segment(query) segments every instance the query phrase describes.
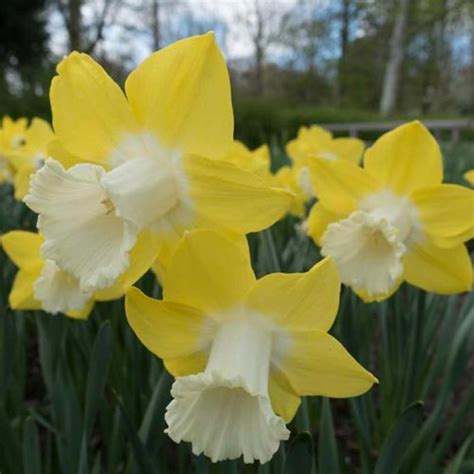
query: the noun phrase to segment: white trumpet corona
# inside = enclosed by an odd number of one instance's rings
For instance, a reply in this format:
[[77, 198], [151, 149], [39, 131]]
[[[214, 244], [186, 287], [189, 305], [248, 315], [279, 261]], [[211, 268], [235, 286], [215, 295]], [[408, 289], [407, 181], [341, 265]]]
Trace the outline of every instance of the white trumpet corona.
[[59, 312], [78, 311], [82, 311], [91, 297], [91, 293], [81, 291], [78, 280], [64, 271], [60, 270], [53, 261], [47, 260], [42, 269], [40, 276], [33, 285], [34, 295], [35, 299], [41, 302], [42, 309], [50, 313], [55, 314]]
[[191, 442], [193, 453], [197, 455], [203, 453], [215, 462], [226, 459], [234, 459], [243, 455], [244, 463], [251, 463], [258, 459], [261, 463], [269, 461], [278, 448], [280, 441], [288, 439], [289, 433], [283, 420], [273, 412], [268, 392], [268, 384], [272, 355], [275, 350], [274, 336], [270, 328], [257, 318], [227, 319], [218, 328], [210, 349], [209, 359], [205, 371], [199, 374], [176, 378], [171, 392], [174, 399], [167, 408], [165, 418], [168, 425], [167, 432], [175, 442], [186, 441]]
[[342, 282], [353, 287], [357, 290], [362, 290], [369, 296], [374, 296], [386, 294], [394, 287], [403, 274], [403, 267], [402, 258], [411, 242], [421, 239], [421, 228], [416, 209], [406, 198], [398, 196], [388, 190], [383, 190], [365, 197], [359, 205], [359, 209], [353, 212], [346, 218], [329, 225], [322, 238], [322, 255], [333, 257], [338, 267]]

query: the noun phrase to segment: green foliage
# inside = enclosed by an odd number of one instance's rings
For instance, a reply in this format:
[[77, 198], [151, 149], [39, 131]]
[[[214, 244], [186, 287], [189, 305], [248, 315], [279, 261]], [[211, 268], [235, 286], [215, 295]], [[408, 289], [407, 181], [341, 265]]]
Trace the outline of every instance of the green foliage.
[[[267, 465], [245, 466], [240, 460], [211, 465], [207, 458], [193, 456], [188, 444], [175, 445], [164, 433], [164, 410], [170, 399], [171, 376], [164, 370], [161, 362], [141, 345], [127, 324], [122, 301], [97, 304], [88, 321], [78, 321], [37, 312], [11, 312], [6, 299], [16, 270], [0, 250], [0, 434], [0, 472], [9, 474], [98, 473], [176, 473], [221, 474], [252, 473], [271, 474], [294, 473], [421, 473], [468, 474], [474, 467], [474, 453], [469, 415], [474, 402], [471, 361], [474, 347], [474, 294], [445, 297], [426, 293], [405, 285], [388, 301], [366, 305], [347, 289], [343, 289], [338, 317], [331, 331], [363, 365], [376, 374], [381, 383], [363, 396], [346, 400], [332, 400], [316, 397], [306, 398], [290, 427], [292, 435]], [[292, 272], [308, 269], [320, 256], [310, 240], [295, 230], [296, 219], [288, 218], [249, 239], [256, 273], [260, 275], [277, 270]], [[15, 228], [34, 228], [34, 216], [20, 203], [14, 203], [8, 187], [0, 188], [0, 233]], [[461, 172], [468, 168], [473, 146], [461, 144], [446, 157], [448, 179], [459, 180]], [[138, 283], [147, 294], [160, 295], [160, 290], [150, 273]], [[275, 149], [277, 159], [282, 159], [283, 151]]]

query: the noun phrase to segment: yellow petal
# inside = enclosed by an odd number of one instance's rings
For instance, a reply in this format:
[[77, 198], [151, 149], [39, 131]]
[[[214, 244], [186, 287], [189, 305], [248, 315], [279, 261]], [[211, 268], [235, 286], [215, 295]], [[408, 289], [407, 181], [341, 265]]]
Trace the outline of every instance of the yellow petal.
[[336, 158], [347, 160], [357, 165], [360, 163], [365, 146], [365, 143], [361, 140], [356, 138], [344, 137], [333, 139], [331, 146], [331, 151], [338, 157]]
[[30, 177], [37, 169], [33, 166], [23, 166], [17, 170], [17, 172], [14, 177], [15, 199], [22, 201], [24, 197], [28, 194], [29, 189]]
[[57, 69], [58, 75], [53, 78], [50, 94], [54, 129], [63, 146], [72, 154], [94, 163], [107, 165], [112, 151], [120, 144], [128, 132], [136, 132], [136, 125], [129, 106], [123, 93], [101, 66], [86, 54], [73, 52], [59, 63]]
[[437, 142], [423, 124], [417, 121], [413, 121], [382, 135], [365, 153], [364, 164], [366, 171], [376, 178], [384, 187], [388, 187], [398, 194], [405, 195], [414, 190], [426, 186], [441, 183], [443, 175], [443, 169], [441, 153]]
[[474, 237], [474, 190], [462, 186], [449, 184], [440, 184], [423, 188], [416, 191], [412, 194], [410, 199], [415, 205], [418, 211], [423, 230], [433, 242], [442, 247], [451, 247], [462, 243]]
[[243, 252], [242, 246], [215, 232], [204, 230], [186, 232], [171, 258], [168, 266], [165, 271], [163, 285], [165, 299], [194, 307], [217, 316], [223, 312], [242, 303], [246, 295], [255, 282], [255, 278], [251, 265], [249, 251]]
[[327, 149], [331, 146], [332, 140], [332, 133], [316, 125], [313, 125], [309, 127], [300, 127], [296, 138], [288, 142], [286, 149], [288, 155], [295, 164], [303, 164], [310, 156], [314, 156], [317, 151], [321, 149]]
[[77, 164], [87, 162], [87, 156], [81, 159], [68, 152], [61, 143], [58, 139], [53, 139], [48, 145], [47, 149], [48, 155], [58, 161], [63, 165], [66, 170]]
[[440, 248], [427, 240], [410, 247], [403, 260], [404, 268], [404, 276], [407, 282], [430, 292], [445, 294], [453, 294], [470, 290], [473, 281], [472, 264], [469, 254], [465, 246], [461, 245], [451, 248]]
[[[196, 362], [201, 361], [211, 341], [212, 325], [206, 317], [198, 310], [192, 307], [168, 301], [161, 301], [148, 297], [136, 288], [132, 287], [126, 292], [125, 308], [128, 321], [133, 330], [142, 343], [152, 352], [163, 359], [168, 369], [175, 376], [187, 374], [190, 367], [196, 367]], [[169, 359], [170, 364], [166, 364]]]
[[312, 182], [318, 198], [323, 206], [332, 212], [342, 214], [349, 214], [357, 208], [359, 201], [369, 194], [378, 190], [380, 186], [371, 176], [358, 166], [346, 160], [336, 160], [330, 161], [318, 159], [311, 162], [310, 167]]
[[196, 224], [202, 227], [207, 226], [214, 222], [216, 228], [244, 234], [259, 231], [271, 225], [286, 213], [291, 203], [292, 194], [282, 189], [269, 187], [263, 179], [253, 174], [246, 172], [227, 162], [207, 159], [194, 155], [184, 157], [183, 167], [188, 177], [189, 185], [189, 195], [195, 207], [196, 214], [203, 219], [202, 223]]
[[463, 178], [472, 186], [474, 186], [474, 169], [470, 169], [472, 170], [469, 170], [463, 174]]
[[199, 373], [204, 371], [206, 367], [208, 358], [207, 355], [201, 352], [195, 352], [195, 353], [181, 357], [169, 358], [163, 360], [164, 365], [168, 372], [175, 377], [180, 377]]
[[89, 316], [93, 308], [95, 303], [94, 299], [90, 299], [87, 303], [85, 307], [80, 311], [70, 311], [65, 313], [65, 315], [73, 319], [84, 320], [86, 320]]
[[391, 297], [398, 290], [400, 286], [403, 282], [403, 276], [395, 282], [390, 290], [384, 293], [374, 294], [369, 294], [363, 289], [356, 289], [352, 288], [353, 291], [366, 303], [378, 302], [383, 301]]
[[32, 121], [30, 126], [26, 132], [26, 146], [31, 150], [45, 150], [49, 142], [54, 138], [54, 134], [50, 125], [48, 122], [42, 119], [35, 117]]
[[310, 270], [304, 273], [294, 273], [290, 274], [278, 273], [269, 274], [259, 279], [249, 294], [247, 304], [259, 313], [268, 317], [281, 326], [295, 330], [309, 330], [318, 329], [326, 332], [332, 325], [336, 316], [339, 304], [340, 280], [336, 266], [331, 259], [326, 258], [319, 262]]
[[291, 332], [291, 348], [279, 365], [280, 370], [284, 373], [295, 391], [301, 395], [314, 395], [338, 398], [351, 397], [363, 394], [370, 389], [377, 379], [360, 365], [335, 338], [321, 331], [307, 331]]
[[328, 210], [319, 202], [316, 202], [312, 207], [306, 220], [307, 232], [310, 237], [315, 241], [317, 245], [321, 246], [321, 239], [329, 224], [336, 222], [346, 217], [342, 214], [335, 213]]
[[293, 195], [289, 209], [289, 213], [298, 217], [303, 217], [305, 213], [305, 204], [309, 197], [303, 192], [297, 181], [294, 167], [282, 166], [274, 176], [274, 182], [276, 187], [280, 187], [293, 193]]
[[154, 131], [163, 147], [199, 154], [213, 158], [224, 157], [232, 141], [233, 129], [233, 116], [228, 71], [223, 57], [216, 43], [213, 32], [179, 41], [153, 54], [131, 73], [126, 82], [126, 92], [136, 118], [144, 130]]
[[284, 419], [285, 423], [289, 423], [294, 417], [299, 407], [301, 400], [298, 394], [296, 394], [286, 378], [278, 369], [272, 367], [270, 374], [268, 388], [273, 410], [278, 415]]
[[136, 243], [129, 254], [129, 266], [125, 272], [120, 275], [117, 281], [112, 287], [95, 292], [95, 298], [99, 301], [107, 301], [116, 299], [121, 297], [127, 289], [131, 286], [149, 270], [155, 261], [159, 251], [161, 244], [159, 236], [149, 231], [143, 231], [138, 235]]
[[36, 270], [44, 264], [40, 254], [40, 248], [43, 241], [40, 235], [36, 233], [24, 231], [11, 231], [1, 236], [1, 243], [5, 252], [15, 265], [21, 269], [31, 272]]
[[11, 291], [9, 295], [9, 303], [11, 308], [17, 310], [32, 310], [41, 309], [41, 303], [34, 298], [33, 287], [34, 284], [39, 277], [41, 269], [39, 266], [36, 271], [28, 272], [20, 269], [15, 277]]

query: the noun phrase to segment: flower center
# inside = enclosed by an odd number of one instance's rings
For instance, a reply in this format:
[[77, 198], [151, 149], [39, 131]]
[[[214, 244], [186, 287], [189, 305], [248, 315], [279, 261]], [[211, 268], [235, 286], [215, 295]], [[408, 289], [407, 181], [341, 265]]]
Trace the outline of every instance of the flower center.
[[181, 202], [185, 199], [186, 183], [180, 167], [180, 155], [175, 151], [162, 148], [154, 136], [146, 133], [127, 136], [111, 154], [110, 163], [114, 168], [104, 176], [101, 182], [116, 209], [117, 215], [132, 222], [140, 229], [155, 225]]
[[166, 419], [168, 425], [167, 432], [175, 442], [188, 441], [192, 443], [193, 451], [197, 456], [203, 452], [215, 462], [226, 459], [234, 459], [243, 455], [245, 463], [250, 463], [256, 460], [267, 462], [276, 451], [281, 440], [288, 439], [289, 433], [282, 419], [273, 413], [268, 393], [268, 381], [272, 348], [272, 334], [268, 327], [261, 325], [250, 319], [238, 319], [223, 323], [216, 332], [205, 371], [200, 374], [177, 378], [172, 389], [173, 400], [167, 408]]
[[421, 226], [416, 208], [407, 198], [398, 196], [388, 189], [385, 189], [369, 195], [360, 202], [360, 209], [369, 213], [373, 216], [383, 218], [391, 225], [397, 229], [399, 235], [399, 239], [405, 243], [409, 243], [413, 240], [418, 240], [421, 236]]
[[322, 239], [322, 254], [333, 258], [338, 266], [342, 282], [353, 287], [358, 291], [362, 291], [371, 297], [383, 296], [390, 292], [403, 274], [402, 258], [411, 242], [421, 237], [421, 228], [416, 209], [407, 198], [397, 196], [389, 190], [383, 190], [372, 194], [363, 199], [359, 206], [359, 210], [355, 211], [347, 218], [329, 225]]
[[396, 228], [389, 224], [385, 218], [375, 216], [363, 211], [355, 211], [347, 218], [336, 223], [330, 224], [322, 238], [322, 255], [333, 257], [338, 267], [342, 282], [366, 293], [370, 296], [375, 296], [385, 294], [391, 290], [403, 273], [401, 259], [406, 249]]

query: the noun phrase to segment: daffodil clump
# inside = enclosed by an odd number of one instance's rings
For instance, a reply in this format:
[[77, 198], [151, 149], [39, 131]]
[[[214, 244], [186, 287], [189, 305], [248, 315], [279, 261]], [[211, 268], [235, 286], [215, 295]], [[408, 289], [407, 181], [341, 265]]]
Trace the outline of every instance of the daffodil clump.
[[264, 180], [219, 158], [227, 156], [232, 145], [233, 121], [229, 80], [226, 65], [211, 33], [180, 41], [152, 55], [129, 76], [125, 84], [126, 96], [99, 65], [86, 54], [72, 53], [61, 62], [51, 87], [51, 100], [54, 130], [60, 145], [67, 153], [77, 158], [77, 164], [67, 169], [59, 161], [48, 159], [32, 179], [26, 205], [39, 214], [38, 227], [43, 236], [42, 255], [75, 277], [84, 291], [93, 291], [110, 287], [129, 266], [129, 255], [141, 233], [149, 233], [157, 242], [146, 249], [151, 265], [155, 259], [164, 267], [184, 231], [199, 227], [218, 228], [230, 234], [254, 232], [269, 226], [286, 212], [292, 194], [281, 189], [269, 187]]
[[[269, 461], [290, 433], [287, 426], [295, 416], [303, 396], [352, 397], [366, 393], [378, 380], [360, 365], [329, 332], [338, 312], [341, 281], [368, 302], [386, 299], [405, 281], [428, 291], [449, 295], [471, 289], [473, 268], [464, 242], [474, 237], [474, 189], [443, 183], [443, 166], [439, 146], [423, 125], [414, 121], [385, 134], [364, 152], [364, 142], [354, 138], [336, 138], [319, 126], [302, 127], [285, 148], [292, 164], [272, 174], [270, 148], [265, 145], [252, 151], [233, 138], [233, 117], [228, 69], [212, 33], [182, 40], [151, 55], [127, 77], [124, 92], [88, 54], [73, 52], [60, 62], [50, 90], [53, 126], [41, 119], [13, 121], [5, 116], [0, 131], [0, 180], [14, 184], [15, 196], [37, 214], [38, 233], [15, 230], [1, 236], [1, 246], [18, 269], [8, 300], [12, 309], [62, 313], [74, 319], [87, 319], [95, 303], [125, 297], [126, 319], [142, 343], [160, 358], [175, 379], [166, 413], [167, 433], [176, 442], [190, 442], [195, 455], [203, 453], [214, 461], [243, 457], [245, 463]], [[324, 258], [304, 273], [272, 273], [256, 279], [246, 235], [266, 229], [288, 213], [299, 217]], [[133, 285], [152, 267], [164, 292], [161, 300], [148, 297]]]

